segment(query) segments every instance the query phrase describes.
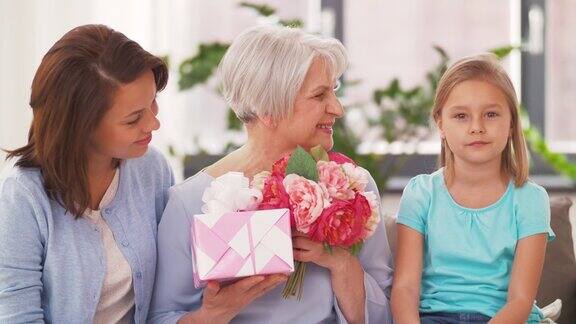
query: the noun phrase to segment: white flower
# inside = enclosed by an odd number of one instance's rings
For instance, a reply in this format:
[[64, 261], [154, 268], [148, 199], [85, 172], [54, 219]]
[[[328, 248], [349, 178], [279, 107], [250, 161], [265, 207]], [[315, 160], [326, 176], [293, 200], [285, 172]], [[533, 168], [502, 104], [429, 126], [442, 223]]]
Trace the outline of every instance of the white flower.
[[341, 166], [345, 173], [348, 177], [350, 185], [350, 188], [357, 191], [362, 192], [364, 191], [369, 181], [369, 172], [365, 169], [359, 166], [357, 166], [351, 163], [345, 163], [341, 165]]
[[372, 212], [370, 217], [367, 222], [366, 227], [368, 233], [367, 237], [371, 236], [375, 231], [377, 226], [380, 221], [380, 199], [373, 191], [371, 191], [361, 193], [367, 200], [370, 206]]
[[249, 184], [249, 179], [240, 172], [229, 172], [211, 181], [211, 185], [203, 192], [202, 201], [205, 203], [201, 209], [203, 213], [221, 213], [252, 210], [255, 210], [262, 200], [262, 193], [259, 189], [250, 188]]
[[251, 183], [251, 187], [260, 191], [262, 191], [264, 187], [265, 183], [265, 182], [271, 174], [271, 172], [267, 171], [262, 171], [254, 176]]

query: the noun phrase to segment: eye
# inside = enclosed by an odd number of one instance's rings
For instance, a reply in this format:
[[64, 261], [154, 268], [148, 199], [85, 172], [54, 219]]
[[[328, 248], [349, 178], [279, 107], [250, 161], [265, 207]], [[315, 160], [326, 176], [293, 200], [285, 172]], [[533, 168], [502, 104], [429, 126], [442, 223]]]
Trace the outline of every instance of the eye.
[[464, 113], [457, 113], [453, 115], [453, 118], [460, 120], [464, 119], [466, 118], [466, 114]]
[[337, 80], [333, 88], [333, 92], [334, 90], [335, 92], [339, 90], [341, 86], [341, 84], [340, 80]]
[[324, 98], [325, 94], [326, 93], [322, 92], [314, 96], [314, 98], [321, 100]]
[[126, 124], [129, 125], [134, 125], [138, 123], [141, 120], [142, 114], [143, 113], [139, 113], [136, 118], [132, 120], [127, 122]]
[[500, 115], [496, 112], [487, 112], [486, 115], [489, 118], [494, 118]]

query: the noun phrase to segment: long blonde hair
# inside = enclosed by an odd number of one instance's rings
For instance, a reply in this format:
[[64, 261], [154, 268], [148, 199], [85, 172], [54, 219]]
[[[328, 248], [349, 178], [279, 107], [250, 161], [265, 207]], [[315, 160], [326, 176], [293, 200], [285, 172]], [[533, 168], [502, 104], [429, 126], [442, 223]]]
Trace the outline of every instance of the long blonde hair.
[[[496, 55], [492, 54], [481, 54], [464, 58], [454, 63], [443, 75], [439, 82], [436, 92], [434, 104], [431, 116], [437, 124], [441, 119], [441, 110], [453, 89], [462, 82], [470, 80], [479, 80], [490, 83], [500, 89], [504, 95], [511, 113], [511, 137], [502, 153], [502, 161], [501, 168], [504, 173], [514, 179], [515, 185], [520, 188], [528, 179], [529, 165], [527, 154], [527, 149], [519, 116], [519, 106], [515, 90], [509, 77], [501, 65]], [[445, 178], [447, 183], [451, 183], [454, 177], [454, 156], [445, 139], [443, 139], [438, 164], [445, 169]]]

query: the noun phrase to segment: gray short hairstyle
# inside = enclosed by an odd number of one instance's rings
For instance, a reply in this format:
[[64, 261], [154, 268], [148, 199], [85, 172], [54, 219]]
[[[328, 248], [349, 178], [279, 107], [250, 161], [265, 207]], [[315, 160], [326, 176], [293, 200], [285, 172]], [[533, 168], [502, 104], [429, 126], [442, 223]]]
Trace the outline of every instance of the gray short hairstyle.
[[224, 56], [218, 68], [218, 73], [221, 83], [221, 89], [225, 99], [242, 122], [248, 123], [259, 117], [268, 117], [275, 121], [291, 116], [295, 99], [302, 85], [309, 68], [315, 58], [323, 59], [330, 75], [333, 80], [337, 80], [348, 66], [347, 52], [341, 42], [333, 38], [325, 38], [307, 33], [297, 28], [284, 27], [273, 25], [260, 25], [246, 30], [236, 37]]

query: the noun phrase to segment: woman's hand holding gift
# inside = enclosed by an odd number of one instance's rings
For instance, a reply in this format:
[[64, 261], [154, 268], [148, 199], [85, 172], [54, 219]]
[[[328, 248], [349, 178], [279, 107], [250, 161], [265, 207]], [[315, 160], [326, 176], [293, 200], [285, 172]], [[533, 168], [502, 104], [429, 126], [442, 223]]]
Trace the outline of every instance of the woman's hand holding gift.
[[203, 292], [202, 305], [197, 311], [191, 312], [181, 318], [178, 323], [182, 324], [187, 323], [209, 323], [213, 324], [226, 323], [230, 322], [235, 316], [256, 299], [273, 289], [279, 284], [286, 281], [287, 276], [282, 274], [275, 274], [273, 275], [261, 275], [248, 277], [228, 285], [224, 285], [215, 281], [210, 281], [207, 285]]

